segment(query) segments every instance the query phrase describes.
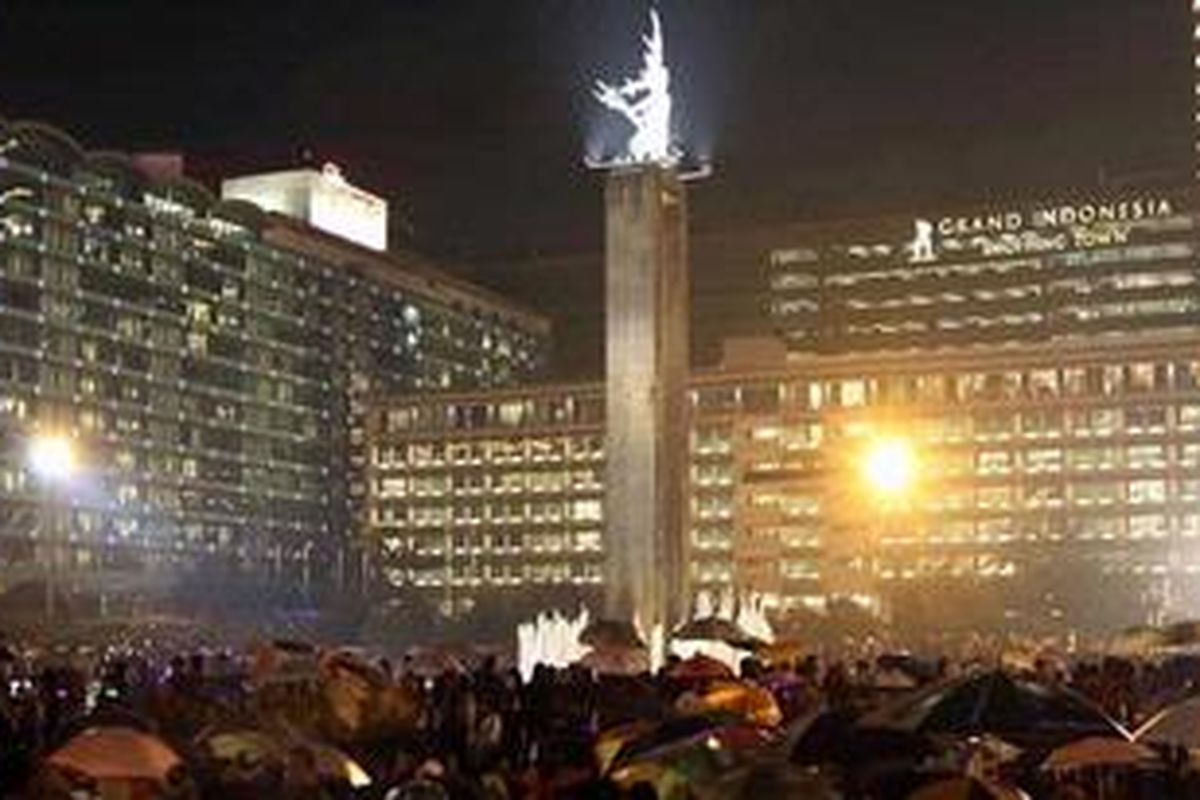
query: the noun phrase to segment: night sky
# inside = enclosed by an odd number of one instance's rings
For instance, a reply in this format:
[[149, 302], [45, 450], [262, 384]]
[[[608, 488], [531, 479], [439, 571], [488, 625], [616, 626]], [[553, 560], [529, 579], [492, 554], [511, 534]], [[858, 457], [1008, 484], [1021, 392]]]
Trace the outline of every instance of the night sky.
[[[367, 0], [227, 3], [9, 0], [0, 9], [0, 116], [52, 121], [95, 149], [183, 151], [193, 174], [213, 186], [218, 176], [334, 160], [356, 182], [393, 202], [393, 227], [426, 252], [466, 264], [467, 273], [541, 303], [541, 271], [507, 266], [530, 255], [596, 251], [601, 239], [601, 181], [580, 165], [586, 141], [606, 128], [585, 92], [591, 77], [619, 78], [636, 64], [646, 5], [630, 0]], [[1120, 181], [1182, 182], [1191, 164], [1191, 0], [660, 0], [686, 143], [715, 160], [717, 174], [692, 192], [696, 230], [735, 231], [777, 222], [896, 210]]]

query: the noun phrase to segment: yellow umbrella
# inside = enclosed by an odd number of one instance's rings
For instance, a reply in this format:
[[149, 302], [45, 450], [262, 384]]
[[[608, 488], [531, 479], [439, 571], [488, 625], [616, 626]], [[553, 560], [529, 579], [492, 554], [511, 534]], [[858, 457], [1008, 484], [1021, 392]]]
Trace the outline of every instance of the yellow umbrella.
[[786, 639], [762, 646], [755, 651], [756, 658], [769, 666], [782, 665], [790, 665], [801, 659], [807, 654], [802, 642], [796, 639]]
[[736, 715], [754, 725], [762, 727], [774, 727], [782, 723], [783, 716], [772, 694], [767, 690], [752, 684], [729, 681], [715, 682], [703, 695], [687, 699], [685, 710], [689, 713], [703, 713], [722, 712]]
[[313, 742], [306, 742], [304, 746], [313, 754], [318, 774], [339, 781], [343, 781], [355, 789], [363, 788], [371, 785], [372, 781], [365, 769], [348, 755], [335, 747], [323, 743]]
[[635, 721], [610, 728], [600, 733], [593, 748], [598, 770], [602, 774], [607, 773], [617, 755], [625, 744], [636, 739], [653, 728], [653, 724], [647, 721]]
[[239, 730], [213, 734], [203, 737], [202, 746], [209, 754], [218, 759], [226, 761], [248, 760], [255, 762], [282, 760], [283, 754], [281, 744], [263, 732], [251, 730]]

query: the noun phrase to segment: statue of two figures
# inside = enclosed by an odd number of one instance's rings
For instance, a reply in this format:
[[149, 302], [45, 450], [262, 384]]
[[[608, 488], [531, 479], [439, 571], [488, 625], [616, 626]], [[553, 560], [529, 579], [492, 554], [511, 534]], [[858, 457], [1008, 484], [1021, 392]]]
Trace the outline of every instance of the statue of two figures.
[[619, 85], [610, 85], [598, 80], [592, 94], [601, 104], [625, 117], [634, 129], [624, 152], [613, 159], [611, 165], [654, 163], [670, 166], [679, 162], [680, 152], [672, 140], [672, 102], [670, 92], [670, 73], [666, 64], [661, 22], [656, 10], [650, 9], [651, 32], [643, 37], [644, 48], [642, 68], [639, 74]]

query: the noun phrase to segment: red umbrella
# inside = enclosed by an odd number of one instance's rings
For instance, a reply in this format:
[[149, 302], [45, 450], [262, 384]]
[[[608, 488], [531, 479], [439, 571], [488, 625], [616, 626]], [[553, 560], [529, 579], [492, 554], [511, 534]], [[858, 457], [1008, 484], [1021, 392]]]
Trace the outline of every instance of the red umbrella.
[[68, 741], [63, 747], [51, 754], [47, 760], [53, 766], [98, 780], [146, 780], [163, 782], [172, 768], [182, 763], [178, 755], [156, 737], [129, 728], [113, 727], [89, 729]]
[[687, 681], [736, 680], [735, 674], [727, 665], [713, 658], [700, 653], [673, 666], [668, 672], [668, 676], [676, 680]]

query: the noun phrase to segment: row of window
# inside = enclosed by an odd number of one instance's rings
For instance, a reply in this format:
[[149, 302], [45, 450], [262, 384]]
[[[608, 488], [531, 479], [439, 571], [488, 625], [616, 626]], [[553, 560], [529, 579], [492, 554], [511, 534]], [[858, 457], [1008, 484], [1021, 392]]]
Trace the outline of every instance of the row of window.
[[590, 523], [602, 520], [602, 505], [600, 499], [579, 499], [566, 501], [551, 501], [465, 502], [445, 504], [413, 505], [387, 503], [375, 505], [372, 515], [376, 524], [399, 526], [408, 524], [417, 528], [469, 524], [516, 524], [524, 522], [563, 522]]

